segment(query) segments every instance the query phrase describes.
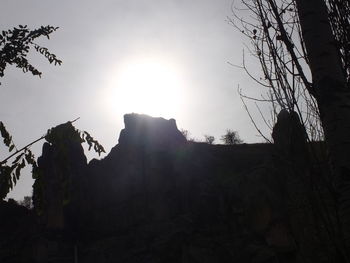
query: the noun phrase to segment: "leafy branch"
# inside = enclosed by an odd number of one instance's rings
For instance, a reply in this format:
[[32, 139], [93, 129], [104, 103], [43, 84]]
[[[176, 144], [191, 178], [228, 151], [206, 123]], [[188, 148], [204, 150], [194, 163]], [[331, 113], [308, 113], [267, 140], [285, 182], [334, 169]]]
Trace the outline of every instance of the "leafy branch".
[[[64, 146], [64, 142], [68, 139], [72, 139], [80, 143], [87, 143], [89, 147], [88, 150], [94, 149], [99, 155], [105, 152], [104, 147], [86, 131], [80, 131], [72, 126], [72, 123], [79, 119], [75, 119], [75, 120], [62, 124], [48, 130], [46, 134], [37, 139], [11, 154], [0, 162], [0, 199], [4, 199], [16, 184], [20, 177], [21, 170], [28, 165], [31, 165], [34, 171], [37, 167], [37, 163], [34, 155], [30, 149], [32, 145], [44, 139], [49, 143], [57, 145], [63, 148]], [[2, 137], [6, 146], [11, 147], [13, 146], [12, 138], [6, 130], [1, 121], [0, 124], [0, 129]], [[16, 157], [9, 165], [8, 163], [9, 159]], [[64, 132], [73, 130], [73, 132]], [[35, 177], [34, 173], [32, 177]]]
[[[19, 25], [18, 27], [0, 32], [0, 78], [4, 77], [4, 73], [7, 65], [14, 65], [25, 73], [30, 72], [34, 75], [41, 77], [42, 73], [28, 61], [27, 56], [32, 46], [34, 49], [48, 60], [50, 64], [61, 65], [62, 61], [57, 58], [55, 54], [49, 52], [47, 48], [40, 46], [33, 41], [42, 36], [50, 38], [50, 34], [56, 31], [59, 27], [47, 26], [42, 26], [39, 28], [32, 30], [28, 29], [26, 25]], [[0, 121], [0, 133], [4, 144], [11, 153], [16, 148], [15, 152], [0, 162], [0, 198], [3, 199], [19, 180], [21, 170], [29, 164], [36, 168], [36, 163], [34, 155], [30, 149], [30, 146], [39, 141], [45, 138], [45, 135], [22, 148], [18, 150], [14, 143], [11, 135], [6, 128], [3, 122]], [[9, 165], [8, 162], [12, 157], [16, 157]]]
[[40, 46], [34, 42], [38, 38], [42, 36], [47, 37], [49, 40], [51, 34], [56, 31], [59, 27], [47, 26], [41, 26], [40, 28], [32, 30], [28, 29], [26, 25], [20, 25], [9, 30], [3, 30], [0, 34], [0, 77], [4, 77], [4, 72], [8, 64], [9, 65], [14, 65], [18, 68], [22, 69], [23, 73], [30, 72], [34, 75], [41, 77], [42, 73], [28, 61], [27, 56], [32, 46], [35, 50], [42, 55], [48, 60], [50, 64], [61, 65], [62, 61], [56, 57], [56, 55], [48, 51], [48, 49]]

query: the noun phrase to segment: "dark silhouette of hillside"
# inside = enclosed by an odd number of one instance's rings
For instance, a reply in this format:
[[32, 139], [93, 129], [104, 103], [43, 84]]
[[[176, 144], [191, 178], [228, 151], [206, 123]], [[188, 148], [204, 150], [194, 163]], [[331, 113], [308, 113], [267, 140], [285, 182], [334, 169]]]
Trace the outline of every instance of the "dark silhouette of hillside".
[[[175, 121], [135, 114], [124, 115], [125, 129], [120, 133], [119, 142], [104, 159], [87, 162], [80, 142], [66, 138], [65, 147], [44, 143], [42, 156], [38, 160], [40, 175], [34, 184], [34, 202], [36, 213], [6, 202], [1, 203], [0, 211], [12, 220], [0, 227], [0, 262], [100, 262], [300, 262], [301, 256], [311, 262], [318, 262], [325, 252], [319, 249], [320, 244], [330, 247], [324, 230], [320, 230], [314, 220], [314, 213], [311, 209], [307, 186], [304, 182], [309, 172], [308, 147], [292, 114], [284, 113], [274, 129], [274, 144], [211, 145], [204, 143], [188, 142], [177, 128]], [[18, 225], [26, 225], [25, 229], [17, 230]], [[326, 172], [328, 166], [323, 166], [320, 171]], [[19, 216], [23, 222], [18, 223]]]

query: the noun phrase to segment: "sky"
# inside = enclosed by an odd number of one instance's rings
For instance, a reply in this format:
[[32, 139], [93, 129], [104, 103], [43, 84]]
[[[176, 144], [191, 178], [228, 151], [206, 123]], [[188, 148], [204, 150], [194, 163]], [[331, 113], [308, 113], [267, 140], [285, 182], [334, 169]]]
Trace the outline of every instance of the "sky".
[[[220, 137], [228, 129], [236, 130], [246, 143], [262, 142], [263, 140], [253, 126], [244, 108], [237, 91], [238, 85], [247, 95], [256, 96], [263, 92], [244, 72], [230, 64], [241, 65], [244, 46], [247, 42], [240, 33], [228, 23], [227, 17], [232, 17], [232, 0], [109, 0], [92, 1], [88, 0], [62, 1], [46, 0], [2, 0], [0, 12], [1, 31], [21, 24], [33, 28], [43, 25], [59, 26], [59, 30], [51, 35], [50, 40], [42, 38], [37, 43], [48, 48], [63, 61], [62, 66], [52, 66], [39, 54], [34, 51], [30, 55], [30, 60], [43, 74], [41, 78], [33, 76], [14, 67], [9, 67], [5, 72], [5, 77], [1, 79], [0, 94], [0, 120], [4, 122], [11, 133], [16, 144], [20, 147], [40, 137], [50, 128], [73, 119], [80, 118], [75, 124], [76, 128], [87, 131], [103, 145], [108, 153], [118, 142], [119, 132], [124, 128], [123, 115], [130, 112], [145, 113], [156, 117], [175, 118], [178, 128], [188, 130], [193, 138], [199, 141], [204, 139], [204, 135], [213, 135], [216, 139], [215, 143], [220, 143]], [[27, 170], [10, 196], [17, 199], [30, 194], [32, 181]], [[35, 154], [40, 157], [42, 142], [32, 147]], [[250, 68], [254, 73], [259, 71], [257, 63], [251, 62]], [[270, 133], [256, 116], [256, 121], [267, 134]], [[86, 153], [89, 159], [99, 157], [91, 153]], [[2, 150], [0, 154], [2, 160], [8, 153]]]

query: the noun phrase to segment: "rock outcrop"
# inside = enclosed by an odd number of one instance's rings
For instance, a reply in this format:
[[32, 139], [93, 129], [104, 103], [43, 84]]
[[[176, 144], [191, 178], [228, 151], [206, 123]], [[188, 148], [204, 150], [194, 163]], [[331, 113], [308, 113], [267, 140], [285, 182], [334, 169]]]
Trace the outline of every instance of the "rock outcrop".
[[[93, 160], [87, 165], [81, 146], [75, 141], [68, 141], [64, 151], [65, 157], [69, 158], [68, 166], [59, 165], [63, 150], [46, 143], [39, 165], [48, 186], [52, 186], [55, 191], [46, 188], [43, 196], [46, 212], [40, 217], [37, 234], [42, 237], [41, 247], [46, 247], [40, 256], [36, 256], [32, 261], [64, 262], [63, 257], [70, 260], [77, 259], [81, 262], [187, 262], [290, 262], [296, 260], [298, 254], [294, 226], [301, 228], [306, 227], [299, 223], [293, 224], [288, 208], [288, 193], [300, 184], [291, 185], [287, 181], [292, 175], [285, 175], [287, 169], [276, 156], [289, 155], [291, 150], [284, 151], [284, 134], [277, 134], [280, 128], [276, 128], [274, 136], [278, 142], [275, 146], [270, 144], [212, 145], [203, 143], [187, 142], [176, 126], [175, 119], [168, 120], [135, 114], [129, 114], [124, 117], [125, 129], [121, 132], [118, 143], [103, 160]], [[59, 214], [57, 223], [51, 215], [55, 212]], [[67, 190], [69, 194], [66, 202], [64, 197]], [[282, 118], [289, 123], [289, 115]]]
[[174, 119], [166, 120], [163, 118], [154, 118], [147, 115], [141, 114], [125, 114], [124, 119], [125, 128], [121, 131], [119, 139], [119, 145], [135, 146], [139, 146], [143, 147], [148, 150], [168, 150], [173, 147], [175, 147], [186, 142], [186, 138], [182, 134], [177, 128], [176, 123]]

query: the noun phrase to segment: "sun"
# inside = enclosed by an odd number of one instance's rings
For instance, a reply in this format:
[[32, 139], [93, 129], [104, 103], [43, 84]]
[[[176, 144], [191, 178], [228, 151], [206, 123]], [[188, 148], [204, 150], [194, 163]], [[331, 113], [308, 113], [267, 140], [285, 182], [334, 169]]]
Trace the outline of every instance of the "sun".
[[171, 118], [180, 114], [183, 110], [185, 100], [184, 83], [180, 69], [176, 65], [161, 59], [149, 58], [138, 58], [121, 63], [117, 68], [113, 70], [112, 76], [110, 80], [109, 87], [106, 95], [108, 103], [114, 112], [128, 113], [132, 112]]

